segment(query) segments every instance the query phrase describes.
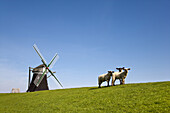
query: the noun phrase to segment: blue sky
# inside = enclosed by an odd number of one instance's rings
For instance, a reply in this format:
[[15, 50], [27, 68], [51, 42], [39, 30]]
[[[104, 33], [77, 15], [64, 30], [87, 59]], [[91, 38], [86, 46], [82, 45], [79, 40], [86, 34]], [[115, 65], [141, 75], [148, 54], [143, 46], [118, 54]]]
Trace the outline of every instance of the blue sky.
[[[0, 3], [0, 92], [10, 92], [12, 88], [20, 88], [22, 92], [26, 91], [28, 82], [28, 66], [35, 67], [41, 64], [41, 60], [33, 48], [33, 44], [36, 43], [47, 62], [49, 62], [57, 51], [59, 58], [52, 70], [57, 72], [56, 75], [65, 88], [97, 86], [97, 78], [100, 74], [107, 73], [108, 70], [112, 70], [116, 71], [115, 68], [123, 66], [132, 68], [131, 69], [126, 79], [126, 83], [139, 83], [146, 82], [169, 81], [170, 79], [170, 31], [170, 0], [97, 0], [53, 0], [49, 1], [45, 0], [31, 0], [27, 1], [19, 0], [1, 0]], [[50, 89], [59, 89], [60, 87], [53, 78], [49, 78], [48, 81]]]

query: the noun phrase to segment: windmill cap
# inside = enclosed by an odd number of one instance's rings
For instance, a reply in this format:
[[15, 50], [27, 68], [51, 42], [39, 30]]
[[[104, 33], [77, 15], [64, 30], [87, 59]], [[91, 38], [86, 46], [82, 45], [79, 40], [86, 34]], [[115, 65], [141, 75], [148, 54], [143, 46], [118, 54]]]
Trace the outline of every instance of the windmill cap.
[[40, 65], [34, 68], [32, 72], [34, 73], [35, 72], [42, 72], [44, 67], [46, 66], [43, 64]]

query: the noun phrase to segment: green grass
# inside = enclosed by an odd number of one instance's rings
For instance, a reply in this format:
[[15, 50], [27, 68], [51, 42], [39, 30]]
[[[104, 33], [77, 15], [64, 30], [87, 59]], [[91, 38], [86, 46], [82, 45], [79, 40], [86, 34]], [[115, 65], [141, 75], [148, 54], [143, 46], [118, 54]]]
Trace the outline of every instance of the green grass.
[[109, 87], [105, 87], [99, 88], [95, 87], [81, 88], [66, 89], [46, 91], [33, 92], [29, 93], [9, 94], [0, 94], [0, 112], [4, 113], [5, 112], [15, 112], [19, 113], [20, 112], [24, 113], [29, 112], [29, 113], [36, 112], [46, 112], [44, 113], [50, 112], [73, 113], [114, 113], [118, 112], [119, 113], [127, 112], [126, 113], [144, 113], [148, 112], [157, 113], [166, 113], [170, 112], [170, 81], [166, 82], [144, 83], [136, 84], [132, 84], [120, 85]]

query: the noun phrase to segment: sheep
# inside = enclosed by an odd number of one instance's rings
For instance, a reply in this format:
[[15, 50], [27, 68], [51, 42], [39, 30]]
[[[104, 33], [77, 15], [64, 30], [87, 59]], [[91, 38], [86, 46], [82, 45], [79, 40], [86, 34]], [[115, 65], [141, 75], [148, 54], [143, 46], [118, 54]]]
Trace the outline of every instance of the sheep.
[[107, 81], [107, 86], [109, 86], [109, 82], [113, 72], [115, 71], [108, 71], [108, 73], [100, 75], [98, 78], [99, 89], [101, 86], [102, 82]]
[[12, 88], [11, 94], [12, 93], [20, 93], [20, 88]]
[[121, 72], [116, 72], [112, 74], [112, 86], [116, 84], [115, 83], [116, 79], [119, 79], [120, 80], [120, 84], [125, 84], [125, 79], [128, 73], [128, 70], [130, 70], [130, 68], [123, 68], [125, 67], [121, 68], [125, 71]]
[[[118, 74], [121, 72], [123, 72], [121, 71], [125, 68], [123, 67], [121, 68], [115, 68], [120, 71], [118, 72], [114, 72]], [[122, 79], [118, 79], [120, 80], [120, 83], [121, 85], [123, 80]]]

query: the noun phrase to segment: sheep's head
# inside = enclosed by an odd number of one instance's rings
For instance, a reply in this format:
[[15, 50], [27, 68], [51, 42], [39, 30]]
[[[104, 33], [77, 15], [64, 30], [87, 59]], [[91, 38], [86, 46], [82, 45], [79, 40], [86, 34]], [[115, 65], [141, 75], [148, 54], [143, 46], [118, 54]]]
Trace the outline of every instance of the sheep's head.
[[120, 71], [118, 72], [122, 72], [122, 70], [126, 69], [124, 67], [120, 68], [115, 68]]
[[114, 71], [108, 71], [108, 75], [109, 73], [111, 77], [113, 72], [114, 74]]

